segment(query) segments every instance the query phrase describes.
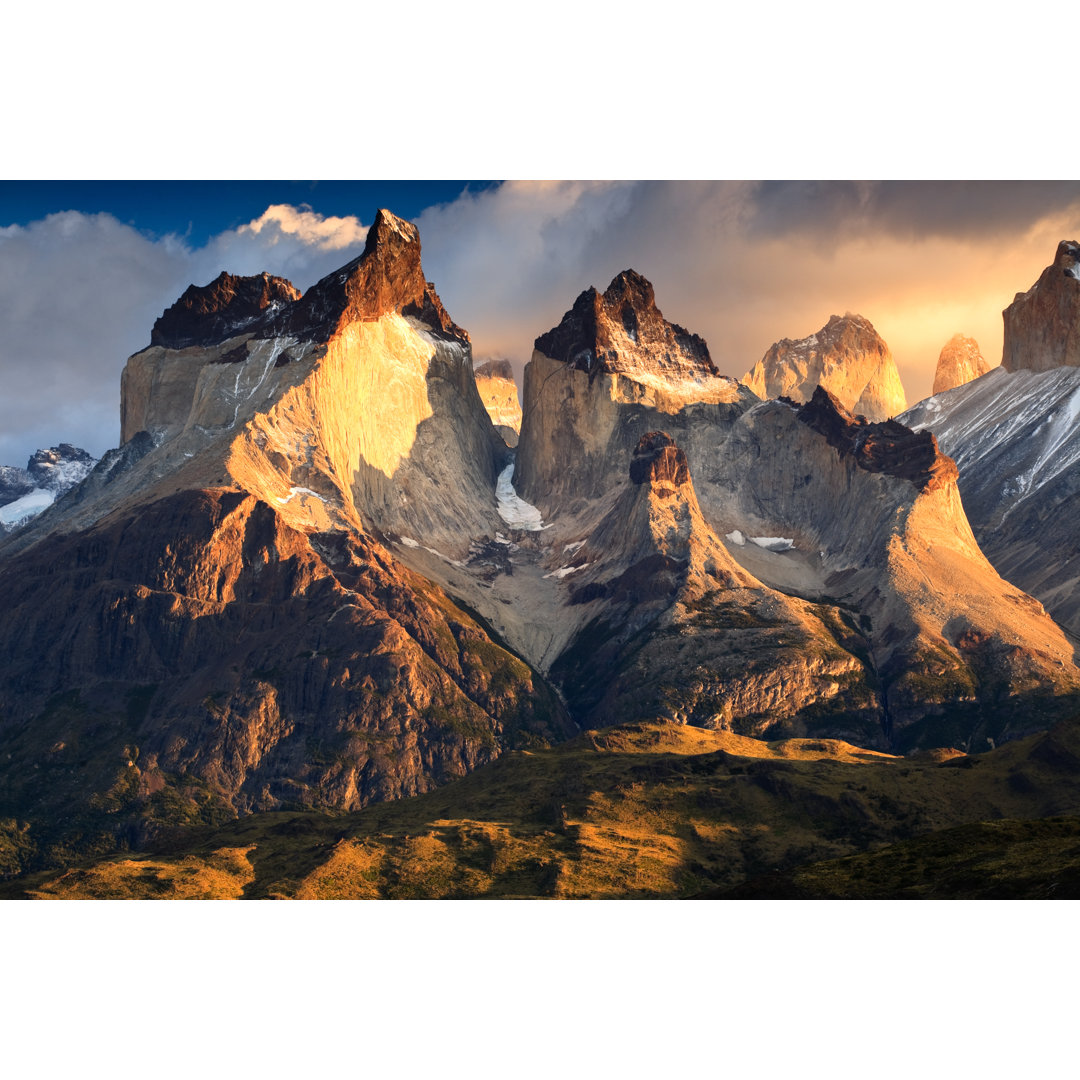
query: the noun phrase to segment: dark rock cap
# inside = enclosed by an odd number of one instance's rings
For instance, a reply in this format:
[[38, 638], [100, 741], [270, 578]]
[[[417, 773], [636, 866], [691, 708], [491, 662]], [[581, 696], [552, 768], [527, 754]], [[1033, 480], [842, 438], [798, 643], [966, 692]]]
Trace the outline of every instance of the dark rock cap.
[[469, 335], [449, 317], [431, 282], [425, 280], [421, 263], [421, 248], [418, 227], [381, 208], [368, 232], [363, 255], [320, 280], [297, 302], [260, 332], [260, 336], [294, 335], [305, 339], [326, 341], [337, 331], [353, 321], [371, 321], [393, 312], [417, 318], [436, 332], [468, 344]]
[[635, 449], [630, 466], [630, 478], [634, 484], [661, 484], [679, 487], [689, 483], [691, 479], [686, 455], [666, 432], [651, 432], [642, 436]]
[[151, 345], [180, 349], [196, 345], [213, 345], [244, 332], [264, 317], [269, 309], [291, 303], [300, 297], [300, 293], [287, 280], [264, 273], [248, 277], [235, 276], [224, 271], [207, 286], [191, 285], [177, 301], [156, 321], [151, 334]]
[[953, 459], [939, 452], [935, 436], [929, 431], [916, 432], [894, 420], [870, 423], [862, 416], [853, 416], [832, 393], [819, 385], [815, 390], [810, 401], [798, 408], [798, 419], [825, 437], [827, 442], [843, 454], [853, 457], [857, 466], [869, 472], [884, 473], [908, 480], [921, 491], [931, 491], [957, 480], [958, 470]]
[[634, 269], [628, 269], [615, 277], [602, 295], [591, 287], [580, 294], [558, 326], [535, 339], [535, 348], [544, 355], [595, 375], [599, 371], [617, 373], [626, 370], [626, 352], [632, 352], [638, 364], [644, 356], [657, 371], [678, 371], [683, 374], [717, 374], [704, 339], [665, 319], [656, 305], [653, 285]]
[[392, 312], [418, 318], [436, 332], [469, 343], [468, 334], [450, 319], [431, 283], [424, 280], [418, 227], [381, 208], [367, 234], [364, 251], [358, 258], [323, 278], [303, 296], [288, 281], [265, 273], [251, 277], [238, 277], [224, 272], [207, 286], [190, 286], [183, 296], [156, 321], [150, 343], [172, 349], [218, 344], [238, 334], [251, 333], [260, 339], [290, 335], [303, 340], [324, 342], [350, 322], [373, 320]]

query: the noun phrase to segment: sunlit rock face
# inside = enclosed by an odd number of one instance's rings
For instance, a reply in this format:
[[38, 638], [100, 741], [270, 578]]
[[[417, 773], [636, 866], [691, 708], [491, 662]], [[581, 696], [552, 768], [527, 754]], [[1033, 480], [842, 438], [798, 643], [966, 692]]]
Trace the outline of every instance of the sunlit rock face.
[[[594, 287], [582, 292], [557, 327], [538, 337], [524, 377], [524, 411], [515, 478], [519, 492], [531, 502], [553, 509], [578, 507], [626, 481], [625, 463], [644, 431], [666, 427], [665, 418], [675, 416], [688, 406], [701, 406], [700, 425], [721, 424], [755, 399], [733, 379], [716, 373], [704, 339], [665, 319], [656, 304], [652, 285], [632, 269], [617, 276], [602, 295]], [[680, 445], [686, 445], [686, 435], [679, 434]]]
[[[147, 431], [155, 442], [154, 462], [169, 457], [209, 463], [203, 452], [212, 441], [221, 445], [215, 473], [205, 483], [235, 482], [280, 508], [290, 520], [320, 528], [335, 524], [419, 537], [459, 552], [467, 550], [469, 534], [489, 532], [498, 524], [491, 493], [506, 451], [489, 424], [473, 378], [468, 335], [451, 320], [422, 270], [417, 227], [381, 210], [369, 231], [364, 253], [299, 296], [287, 282], [265, 277], [220, 279], [203, 290], [192, 289], [157, 322], [155, 344], [130, 358], [122, 378], [122, 440]], [[222, 339], [222, 326], [242, 328], [242, 332]]]
[[651, 431], [641, 437], [628, 461], [628, 482], [571, 558], [567, 616], [586, 613], [588, 621], [551, 668], [570, 704], [588, 727], [602, 726], [645, 715], [757, 736], [845, 734], [865, 745], [884, 745], [883, 712], [866, 662], [857, 655], [864, 642], [858, 628], [837, 607], [791, 597], [768, 587], [741, 566], [702, 516], [686, 455], [667, 432]]
[[957, 333], [943, 347], [938, 359], [932, 391], [934, 395], [948, 391], [982, 376], [991, 369], [982, 355], [976, 340]]
[[[388, 547], [406, 536], [447, 554], [467, 553], [471, 537], [505, 527], [495, 507], [494, 486], [507, 457], [477, 394], [468, 336], [451, 321], [422, 271], [416, 227], [380, 210], [361, 256], [300, 296], [281, 279], [223, 277], [189, 292], [157, 322], [154, 344], [129, 359], [122, 380], [123, 444], [104, 458], [82, 484], [0, 546], [0, 656], [0, 730], [33, 732], [0, 769], [0, 814], [60, 822], [52, 803], [62, 794], [71, 827], [117, 837], [176, 821], [286, 806], [352, 807], [429, 790], [512, 748], [562, 739], [577, 730], [542, 676], [490, 638], [486, 629], [434, 584], [398, 563]], [[65, 779], [60, 787], [33, 782], [54, 764]], [[107, 818], [100, 802], [113, 788], [124, 790]]]
[[906, 408], [906, 398], [890, 350], [869, 321], [860, 315], [848, 313], [843, 316], [833, 315], [822, 329], [806, 338], [798, 340], [784, 339], [774, 344], [742, 381], [761, 398], [788, 397], [799, 403], [808, 401], [819, 384], [830, 391], [845, 408], [872, 421], [881, 421], [897, 415]]
[[493, 359], [477, 365], [474, 370], [478, 392], [492, 422], [509, 447], [516, 446], [520, 432], [522, 413], [517, 387], [509, 360]]
[[[785, 713], [749, 672], [726, 667], [731, 638], [695, 636], [707, 623], [717, 630], [763, 625], [749, 610], [766, 596], [781, 594], [766, 617], [803, 630], [778, 634], [772, 651], [759, 643], [774, 669], [814, 701], [815, 731], [834, 731], [899, 747], [1009, 737], [1060, 714], [1078, 685], [1070, 644], [1037, 603], [1000, 578], [977, 547], [960, 502], [954, 462], [939, 450], [933, 437], [889, 420], [873, 421], [849, 411], [836, 396], [817, 386], [807, 402], [762, 401], [746, 386], [704, 376], [689, 393], [684, 380], [647, 367], [647, 351], [635, 359], [649, 379], [598, 369], [584, 348], [564, 362], [542, 352], [571, 336], [542, 335], [525, 374], [525, 416], [518, 453], [519, 489], [549, 523], [551, 543], [569, 552], [556, 564], [568, 601], [564, 622], [582, 627], [550, 668], [591, 723], [657, 698], [645, 693], [649, 664], [640, 669], [642, 693], [636, 697], [621, 674], [608, 699], [604, 672], [638, 670], [636, 657], [676, 649], [687, 656], [687, 693], [667, 698], [672, 717], [759, 733]], [[691, 633], [677, 612], [694, 551], [709, 548], [712, 567], [737, 566], [743, 591], [723, 597], [720, 612], [704, 617], [696, 607], [724, 585], [707, 574], [699, 577]], [[818, 698], [799, 652], [811, 666], [819, 648], [863, 658], [836, 686], [874, 688], [866, 700]], [[806, 630], [803, 614], [775, 615], [795, 598], [857, 614], [853, 623], [814, 613], [832, 638]], [[1054, 701], [1048, 711], [1028, 708], [1032, 695]], [[579, 330], [588, 321], [571, 312], [561, 325]], [[683, 460], [692, 479], [693, 500], [684, 497]], [[724, 669], [723, 687], [701, 673]], [[982, 733], [991, 705], [996, 727]]]
[[151, 333], [151, 345], [179, 350], [194, 345], [206, 346], [234, 337], [264, 320], [267, 315], [298, 299], [301, 293], [286, 280], [266, 273], [247, 277], [234, 276], [224, 271], [212, 283], [201, 287], [193, 285], [156, 321]]
[[1038, 280], [1027, 292], [1017, 294], [1013, 302], [1003, 311], [1004, 331], [1002, 366], [1008, 372], [1023, 370], [1039, 372], [1060, 366], [1080, 366], [1080, 245], [1073, 241], [1060, 241], [1054, 262], [1043, 271]]

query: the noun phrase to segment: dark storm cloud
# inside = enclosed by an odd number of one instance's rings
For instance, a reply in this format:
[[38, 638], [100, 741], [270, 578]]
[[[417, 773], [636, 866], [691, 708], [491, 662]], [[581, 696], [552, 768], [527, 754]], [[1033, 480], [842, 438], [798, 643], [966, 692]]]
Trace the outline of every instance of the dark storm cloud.
[[816, 233], [824, 239], [843, 240], [864, 232], [910, 240], [933, 237], [981, 240], [991, 236], [1012, 235], [1042, 218], [1066, 210], [1080, 200], [1080, 181], [893, 181], [871, 182], [847, 181], [772, 181], [754, 185], [752, 197], [753, 210], [748, 219], [751, 233], [772, 237], [793, 233]]

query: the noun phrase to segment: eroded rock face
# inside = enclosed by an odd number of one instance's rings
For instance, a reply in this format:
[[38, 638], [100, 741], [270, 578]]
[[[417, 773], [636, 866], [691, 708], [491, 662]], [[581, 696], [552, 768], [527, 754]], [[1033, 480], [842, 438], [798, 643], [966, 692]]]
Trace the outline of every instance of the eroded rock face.
[[679, 487], [690, 482], [690, 476], [685, 454], [665, 432], [652, 432], [643, 435], [639, 441], [630, 464], [630, 479], [633, 484], [658, 484]]
[[151, 333], [151, 345], [180, 350], [195, 345], [212, 345], [243, 333], [270, 313], [298, 299], [301, 293], [286, 280], [266, 273], [247, 277], [235, 276], [224, 271], [212, 282], [202, 288], [193, 284], [156, 322]]
[[982, 376], [991, 369], [981, 354], [977, 341], [961, 334], [956, 334], [943, 347], [938, 359], [932, 391], [934, 395], [948, 391]]
[[[599, 709], [607, 676], [657, 632], [670, 652], [696, 658], [684, 677], [694, 704], [679, 713], [710, 724], [730, 706], [730, 725], [748, 732], [779, 707], [766, 671], [744, 682], [736, 668], [721, 681], [703, 675], [727, 662], [697, 631], [705, 626], [758, 625], [755, 605], [774, 592], [784, 597], [759, 618], [802, 629], [779, 632], [766, 650], [770, 665], [807, 696], [818, 731], [851, 722], [851, 699], [817, 699], [814, 680], [829, 667], [798, 669], [800, 655], [841, 649], [865, 663], [882, 738], [893, 747], [968, 745], [1011, 737], [1045, 726], [1075, 706], [1079, 680], [1068, 641], [1036, 601], [1001, 579], [979, 550], [961, 506], [954, 464], [929, 436], [892, 421], [869, 422], [822, 389], [805, 402], [761, 401], [742, 385], [725, 399], [682, 397], [657, 374], [649, 386], [625, 375], [589, 372], [536, 351], [525, 375], [525, 418], [517, 461], [522, 493], [551, 524], [551, 544], [576, 552], [550, 564], [569, 594], [568, 618], [582, 627], [552, 667], [569, 695], [580, 692]], [[673, 612], [694, 550], [714, 552], [711, 565], [737, 569], [744, 588], [676, 636]], [[649, 482], [653, 459], [672, 462], [663, 472], [676, 472], [678, 456], [661, 431], [685, 454], [702, 529], [694, 528], [685, 485]], [[815, 615], [833, 643], [782, 606], [799, 597], [841, 609], [843, 619]], [[620, 674], [609, 715], [658, 698], [628, 694]], [[839, 687], [860, 684], [857, 666], [835, 681]], [[603, 639], [606, 660], [593, 662], [591, 648]], [[635, 461], [635, 484], [617, 463]], [[692, 608], [718, 585], [714, 582], [689, 601]], [[648, 631], [641, 620], [649, 610], [655, 619]]]
[[686, 409], [700, 410], [700, 425], [723, 424], [756, 399], [733, 378], [716, 374], [703, 339], [665, 320], [656, 306], [652, 286], [635, 271], [620, 273], [603, 295], [587, 289], [554, 329], [536, 339], [536, 347], [524, 373], [523, 416], [515, 476], [518, 492], [531, 503], [574, 513], [589, 501], [602, 497], [626, 478], [626, 463], [642, 433], [666, 426]]
[[147, 431], [158, 449], [141, 471], [164, 476], [176, 466], [210, 461], [203, 452], [216, 441], [215, 467], [201, 469], [196, 482], [209, 487], [232, 481], [317, 528], [358, 526], [418, 539], [455, 557], [467, 551], [470, 535], [494, 532], [500, 526], [491, 493], [507, 450], [486, 419], [473, 374], [468, 336], [452, 322], [423, 274], [417, 228], [382, 209], [368, 233], [364, 254], [311, 288], [304, 297], [266, 311], [234, 337], [178, 348], [151, 347], [129, 358], [121, 380], [121, 432], [124, 443]]
[[1018, 293], [1013, 302], [1003, 311], [1004, 333], [1002, 365], [1008, 373], [1023, 370], [1042, 372], [1058, 366], [1080, 366], [1080, 245], [1074, 241], [1060, 241], [1053, 264], [1045, 269], [1035, 284], [1025, 293]]
[[921, 402], [903, 416], [904, 423], [933, 432], [944, 449], [955, 457], [959, 472], [959, 490], [980, 547], [1001, 575], [1040, 600], [1053, 617], [1075, 636], [1080, 636], [1080, 537], [1075, 524], [1080, 514], [1080, 436], [1075, 419], [1080, 412], [1080, 367], [1063, 366], [1041, 371], [995, 369], [982, 379]]
[[[404, 568], [384, 546], [410, 538], [454, 559], [475, 536], [502, 528], [493, 493], [505, 454], [477, 394], [467, 337], [451, 323], [422, 275], [417, 230], [384, 211], [371, 229], [363, 257], [277, 310], [272, 301], [234, 336], [215, 340], [240, 308], [222, 292], [192, 324], [205, 340], [178, 349], [156, 344], [130, 358], [122, 382], [123, 441], [63, 503], [3, 542], [0, 561], [4, 687], [0, 692], [0, 732], [28, 731], [0, 784], [15, 776], [0, 813], [56, 821], [58, 788], [36, 783], [55, 760], [73, 820], [117, 843], [118, 829], [282, 805], [352, 806], [427, 790], [514, 746], [564, 737], [575, 729], [543, 678], [501, 647], [436, 585]], [[86, 770], [56, 746], [85, 748], [91, 737], [104, 755]], [[113, 819], [97, 812], [104, 801], [117, 806]]]
[[784, 339], [773, 345], [743, 380], [760, 398], [788, 397], [799, 403], [808, 401], [818, 385], [825, 387], [849, 410], [872, 421], [883, 421], [898, 414], [906, 408], [906, 398], [890, 350], [869, 321], [862, 316], [850, 312], [841, 317], [834, 314], [820, 331], [801, 340]]

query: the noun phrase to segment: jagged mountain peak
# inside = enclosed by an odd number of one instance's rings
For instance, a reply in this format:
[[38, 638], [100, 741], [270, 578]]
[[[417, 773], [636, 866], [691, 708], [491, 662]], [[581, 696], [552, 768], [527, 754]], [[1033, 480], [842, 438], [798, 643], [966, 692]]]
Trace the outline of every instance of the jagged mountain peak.
[[631, 268], [616, 275], [602, 295], [593, 286], [582, 292], [557, 326], [536, 339], [535, 348], [543, 355], [594, 375], [602, 371], [638, 379], [658, 376], [679, 380], [718, 375], [704, 339], [665, 319], [655, 302], [654, 287], [644, 276]]
[[958, 332], [943, 346], [938, 359], [932, 393], [936, 395], [955, 388], [987, 373], [991, 369], [982, 355], [977, 341]]
[[821, 385], [833, 393], [845, 407], [872, 420], [883, 420], [905, 410], [906, 398], [890, 350], [869, 319], [857, 313], [847, 312], [842, 316], [833, 314], [819, 331], [801, 339], [783, 338], [772, 346], [742, 381], [761, 398], [789, 397], [800, 403], [809, 400], [816, 386]]
[[1080, 366], [1080, 243], [1064, 240], [1058, 244], [1053, 263], [1044, 270], [1035, 284], [1026, 293], [1017, 293], [1013, 302], [1003, 311], [1004, 331], [1002, 366], [1009, 372], [1024, 370], [1040, 372], [1059, 366]]
[[288, 280], [265, 273], [251, 276], [236, 276], [223, 270], [213, 281], [204, 286], [190, 285], [180, 298], [157, 319], [151, 333], [151, 345], [174, 349], [215, 344], [246, 331], [274, 311], [300, 298], [301, 294]]
[[325, 341], [354, 321], [371, 321], [393, 313], [415, 317], [435, 331], [468, 343], [470, 335], [450, 318], [436, 292], [433, 284], [425, 279], [421, 261], [421, 247], [418, 227], [381, 208], [367, 234], [364, 252], [356, 259], [323, 278], [307, 292], [301, 300], [267, 326], [260, 336], [277, 336], [285, 334], [308, 340]]
[[853, 458], [858, 467], [869, 472], [884, 473], [910, 481], [919, 491], [933, 491], [957, 480], [957, 469], [954, 461], [939, 451], [935, 436], [929, 431], [916, 432], [894, 420], [870, 423], [862, 416], [852, 416], [836, 396], [822, 386], [817, 386], [809, 402], [798, 408], [798, 419], [825, 437], [830, 446]]

